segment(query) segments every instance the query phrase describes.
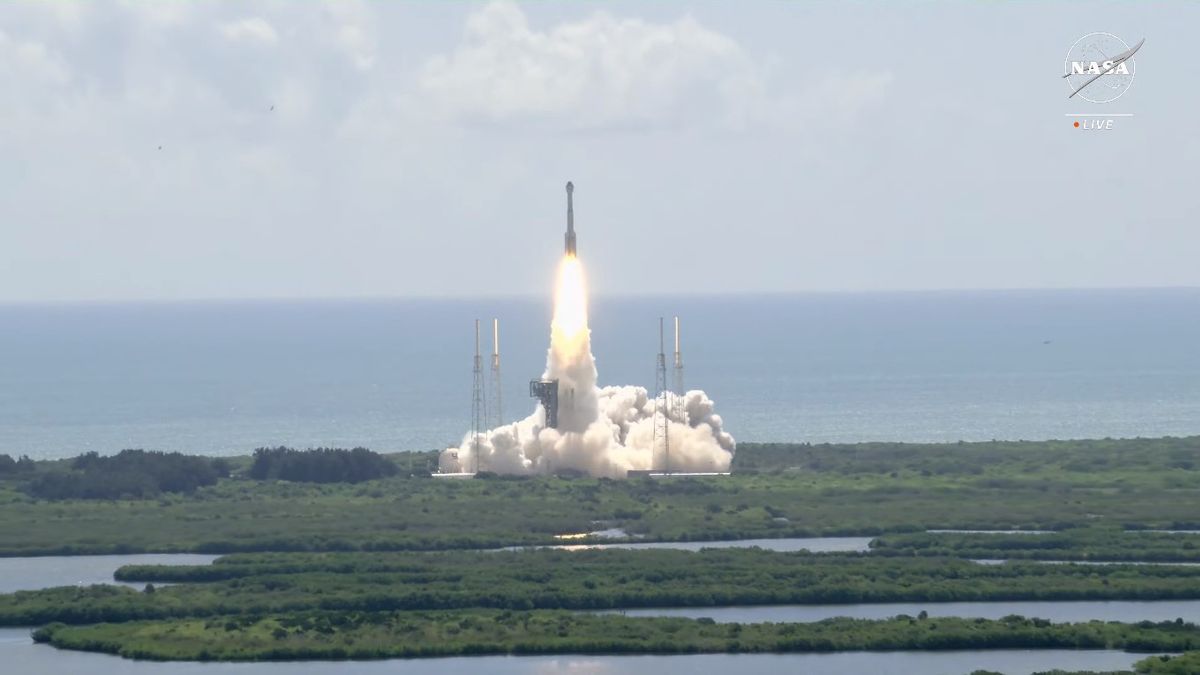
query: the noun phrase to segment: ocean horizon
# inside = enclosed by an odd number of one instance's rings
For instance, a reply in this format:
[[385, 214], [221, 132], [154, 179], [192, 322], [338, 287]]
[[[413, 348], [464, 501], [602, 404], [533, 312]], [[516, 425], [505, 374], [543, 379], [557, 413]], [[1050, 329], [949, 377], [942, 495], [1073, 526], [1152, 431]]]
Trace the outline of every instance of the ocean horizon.
[[[737, 440], [806, 442], [1031, 440], [1200, 434], [1200, 288], [1138, 289], [850, 292], [596, 297], [591, 301], [590, 324], [600, 383], [653, 386], [659, 316], [681, 318], [686, 387], [707, 391]], [[245, 454], [260, 446], [365, 446], [379, 451], [428, 450], [458, 443], [470, 425], [474, 318], [484, 321], [482, 351], [491, 353], [490, 319], [500, 318], [504, 417], [513, 420], [534, 410], [527, 383], [544, 369], [551, 308], [550, 297], [511, 296], [487, 298], [327, 299], [76, 302], [0, 305], [0, 453], [45, 459], [134, 448], [220, 455]]]

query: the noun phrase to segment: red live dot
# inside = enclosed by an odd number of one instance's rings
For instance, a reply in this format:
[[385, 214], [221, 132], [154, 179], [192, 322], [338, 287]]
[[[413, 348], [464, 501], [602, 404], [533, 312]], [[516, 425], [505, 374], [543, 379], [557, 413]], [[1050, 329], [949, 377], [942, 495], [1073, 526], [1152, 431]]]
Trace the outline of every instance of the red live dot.
[[1077, 121], [1074, 122], [1074, 127], [1077, 128], [1080, 126], [1080, 123]]

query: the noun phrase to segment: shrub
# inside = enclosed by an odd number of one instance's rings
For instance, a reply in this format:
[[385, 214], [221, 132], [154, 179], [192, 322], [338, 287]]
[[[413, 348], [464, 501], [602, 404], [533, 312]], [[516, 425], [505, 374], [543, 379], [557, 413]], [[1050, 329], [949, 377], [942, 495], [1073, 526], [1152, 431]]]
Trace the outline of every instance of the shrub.
[[254, 460], [249, 473], [250, 477], [257, 480], [285, 480], [299, 482], [327, 483], [342, 482], [356, 483], [395, 475], [398, 471], [394, 464], [382, 456], [365, 448], [357, 447], [350, 450], [326, 448], [304, 451], [283, 447], [271, 448], [260, 448], [254, 451]]

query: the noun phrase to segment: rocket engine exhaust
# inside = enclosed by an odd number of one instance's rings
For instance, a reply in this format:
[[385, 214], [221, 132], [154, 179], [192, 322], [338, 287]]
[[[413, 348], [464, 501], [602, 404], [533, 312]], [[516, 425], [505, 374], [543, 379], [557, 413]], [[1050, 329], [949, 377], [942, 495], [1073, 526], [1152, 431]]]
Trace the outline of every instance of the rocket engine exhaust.
[[[559, 265], [545, 372], [530, 386], [554, 387], [553, 398], [547, 389], [529, 417], [487, 431], [479, 441], [468, 433], [457, 448], [448, 448], [439, 455], [439, 470], [443, 473], [461, 473], [479, 464], [474, 456], [477, 451], [489, 471], [506, 474], [551, 474], [565, 469], [583, 472], [595, 477], [626, 478], [630, 471], [656, 471], [665, 468], [654, 464], [663, 454], [656, 451], [656, 397], [641, 386], [599, 386], [595, 360], [591, 352], [587, 289], [583, 267], [577, 255], [573, 216], [573, 183], [566, 183], [568, 202], [564, 257]], [[701, 390], [667, 392], [666, 412], [659, 406], [657, 424], [661, 433], [664, 421], [670, 441], [670, 467], [673, 472], [728, 472], [736, 444], [714, 409], [714, 402]]]

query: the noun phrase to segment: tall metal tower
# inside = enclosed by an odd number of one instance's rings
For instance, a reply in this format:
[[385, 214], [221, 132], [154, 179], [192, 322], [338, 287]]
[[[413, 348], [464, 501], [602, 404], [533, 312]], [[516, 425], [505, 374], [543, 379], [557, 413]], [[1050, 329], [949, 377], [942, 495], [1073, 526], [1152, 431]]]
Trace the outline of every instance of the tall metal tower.
[[477, 474], [481, 469], [482, 438], [484, 431], [484, 421], [486, 412], [484, 408], [484, 379], [480, 349], [480, 321], [475, 319], [475, 351], [473, 363], [472, 425], [472, 453], [474, 460], [474, 469]]
[[682, 359], [680, 341], [680, 324], [679, 317], [675, 315], [674, 320], [675, 333], [673, 375], [673, 391], [675, 395], [675, 411], [677, 419], [687, 422], [683, 399], [685, 393], [683, 360]]
[[498, 318], [493, 318], [493, 348], [491, 362], [491, 397], [489, 411], [489, 420], [488, 427], [494, 429], [499, 427], [503, 424], [502, 393], [498, 328]]
[[663, 318], [660, 316], [660, 349], [657, 355], [656, 372], [656, 391], [653, 436], [653, 451], [657, 451], [661, 444], [663, 460], [663, 473], [670, 473], [669, 420], [669, 393], [664, 345], [664, 337]]

